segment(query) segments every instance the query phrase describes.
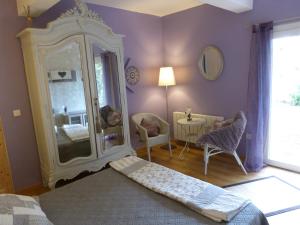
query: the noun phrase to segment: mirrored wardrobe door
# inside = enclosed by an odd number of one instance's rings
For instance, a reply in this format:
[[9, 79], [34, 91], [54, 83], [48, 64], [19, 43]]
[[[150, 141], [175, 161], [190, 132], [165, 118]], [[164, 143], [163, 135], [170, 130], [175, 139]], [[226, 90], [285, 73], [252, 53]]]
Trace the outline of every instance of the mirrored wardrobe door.
[[79, 36], [75, 36], [59, 43], [53, 46], [45, 47], [43, 51], [44, 66], [46, 79], [46, 83], [51, 114], [53, 135], [56, 143], [57, 151], [56, 157], [60, 163], [69, 163], [75, 161], [87, 159], [96, 158], [96, 146], [94, 130], [94, 125], [88, 121], [93, 121], [93, 116], [91, 108], [91, 98], [89, 90], [89, 83], [87, 71], [87, 66], [84, 62], [85, 55], [85, 47], [83, 37]]
[[123, 120], [121, 97], [118, 66], [118, 59], [116, 54], [103, 48], [98, 42], [90, 38], [87, 49], [88, 55], [90, 58], [89, 66], [91, 71], [94, 71], [90, 75], [92, 94], [94, 97], [94, 102], [96, 114], [95, 118], [97, 134], [99, 136], [102, 148], [102, 152], [112, 149], [116, 146], [124, 145]]

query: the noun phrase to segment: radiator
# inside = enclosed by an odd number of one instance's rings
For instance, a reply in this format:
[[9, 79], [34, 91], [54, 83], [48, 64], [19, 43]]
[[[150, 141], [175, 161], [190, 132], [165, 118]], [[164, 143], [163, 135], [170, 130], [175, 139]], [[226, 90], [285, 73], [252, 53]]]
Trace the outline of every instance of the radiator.
[[195, 126], [191, 127], [190, 132], [198, 135], [193, 136], [189, 138], [187, 134], [188, 134], [187, 129], [186, 127], [178, 124], [177, 122], [178, 120], [186, 117], [184, 112], [173, 112], [173, 119], [174, 137], [176, 140], [185, 141], [189, 141], [192, 143], [196, 143], [197, 139], [202, 135], [208, 132], [216, 121], [220, 121], [224, 120], [224, 117], [219, 116], [215, 116], [198, 114], [192, 114], [192, 118], [201, 118], [205, 120], [205, 124], [204, 124], [200, 126]]

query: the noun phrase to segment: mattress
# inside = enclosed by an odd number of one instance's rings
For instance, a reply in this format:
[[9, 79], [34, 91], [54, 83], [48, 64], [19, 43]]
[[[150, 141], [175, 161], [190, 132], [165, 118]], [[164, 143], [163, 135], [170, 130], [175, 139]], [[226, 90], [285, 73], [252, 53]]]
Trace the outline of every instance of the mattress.
[[219, 223], [206, 218], [175, 201], [149, 190], [138, 184], [121, 174], [110, 168], [65, 186], [44, 194], [40, 196], [40, 203], [42, 208], [50, 220], [56, 225], [169, 225], [218, 225], [216, 224], [244, 225], [248, 224], [253, 225], [267, 225], [268, 223], [264, 215], [251, 203], [246, 207], [228, 223]]

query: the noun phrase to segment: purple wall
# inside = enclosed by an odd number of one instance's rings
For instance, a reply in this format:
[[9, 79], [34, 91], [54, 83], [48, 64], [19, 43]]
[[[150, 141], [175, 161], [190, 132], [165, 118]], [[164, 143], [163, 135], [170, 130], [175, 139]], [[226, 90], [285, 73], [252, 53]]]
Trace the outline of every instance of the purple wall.
[[[293, 17], [300, 17], [300, 1], [293, 0], [254, 0], [254, 10], [250, 12], [240, 14], [236, 14], [207, 5], [202, 6], [167, 16], [162, 18], [164, 35], [164, 56], [165, 63], [174, 66], [178, 85], [170, 89], [170, 111], [180, 110], [184, 110], [187, 106], [191, 106], [195, 112], [220, 115], [228, 117], [241, 109], [245, 110], [246, 106], [246, 100], [248, 77], [250, 41], [252, 24], [272, 20], [280, 20]], [[225, 61], [224, 71], [219, 79], [215, 81], [208, 81], [203, 78], [199, 71], [197, 64], [201, 51], [205, 46], [210, 44], [218, 46], [222, 51], [224, 55]]]
[[[251, 35], [251, 25], [256, 23], [265, 22], [272, 20], [279, 20], [296, 17], [300, 18], [300, 1], [296, 0], [254, 0], [254, 10], [250, 12], [239, 14], [235, 14], [209, 5], [205, 5], [170, 15], [162, 18], [163, 28], [164, 52], [164, 58], [165, 64], [174, 66], [177, 86], [170, 88], [169, 96], [170, 108], [170, 112], [177, 111], [184, 111], [187, 106], [191, 106], [194, 112], [230, 117], [240, 110], [246, 110], [246, 106], [249, 63]], [[197, 64], [202, 49], [209, 44], [217, 45], [223, 51], [225, 62], [224, 71], [219, 79], [215, 81], [209, 81], [204, 79], [200, 73]]]
[[[279, 20], [296, 17], [300, 17], [300, 1], [296, 0], [254, 0], [254, 10], [250, 12], [239, 14], [235, 14], [209, 5], [205, 5], [171, 15], [162, 18], [163, 28], [164, 52], [164, 63], [175, 67], [175, 74], [177, 81], [177, 86], [170, 88], [170, 111], [183, 111], [187, 106], [191, 106], [195, 112], [220, 115], [231, 116], [236, 112], [241, 109], [245, 110], [248, 78], [251, 32], [251, 25], [260, 22], [266, 22], [272, 20]], [[210, 44], [218, 46], [222, 51], [224, 55], [225, 61], [224, 71], [219, 79], [215, 81], [208, 81], [203, 78], [199, 71], [197, 64], [201, 51], [205, 46]]]
[[[40, 169], [35, 138], [29, 101], [22, 58], [22, 54], [19, 42], [16, 37], [17, 33], [25, 27], [26, 23], [25, 19], [17, 16], [16, 1], [8, 0], [2, 0], [0, 10], [0, 28], [1, 32], [0, 39], [0, 48], [1, 52], [0, 57], [0, 115], [3, 121], [8, 151], [12, 169], [14, 183], [17, 190], [23, 187], [25, 187], [40, 183]], [[22, 117], [14, 118], [12, 115], [12, 109], [21, 109], [22, 113]]]
[[[135, 94], [128, 93], [128, 106], [130, 114], [137, 112], [153, 112], [165, 117], [165, 108], [164, 89], [157, 87], [158, 73], [159, 67], [165, 63], [174, 66], [178, 85], [170, 88], [169, 96], [170, 112], [177, 110], [182, 111], [188, 106], [192, 107], [195, 112], [228, 116], [246, 107], [247, 76], [248, 72], [251, 24], [271, 20], [278, 20], [300, 16], [300, 1], [296, 0], [265, 0], [255, 0], [255, 9], [251, 12], [240, 14], [232, 13], [206, 5], [198, 7], [168, 16], [162, 18], [105, 7], [92, 5], [92, 8], [101, 14], [105, 22], [117, 33], [125, 34], [124, 44], [126, 56], [132, 58], [131, 64], [135, 65], [141, 70], [141, 82], [137, 85]], [[0, 114], [4, 123], [9, 154], [12, 166], [14, 180], [16, 188], [20, 189], [40, 182], [40, 170], [27, 91], [20, 45], [15, 35], [25, 27], [25, 19], [17, 17], [15, 1], [3, 0], [0, 11], [0, 26], [1, 32], [0, 41], [1, 52], [0, 59]], [[204, 80], [198, 71], [197, 62], [201, 49], [209, 44], [214, 44], [221, 48], [225, 57], [225, 65], [223, 75], [216, 81], [212, 82]], [[58, 16], [61, 12], [73, 6], [73, 0], [63, 0], [36, 20], [35, 25], [41, 27]], [[20, 108], [23, 114], [21, 118], [12, 118], [12, 109]]]

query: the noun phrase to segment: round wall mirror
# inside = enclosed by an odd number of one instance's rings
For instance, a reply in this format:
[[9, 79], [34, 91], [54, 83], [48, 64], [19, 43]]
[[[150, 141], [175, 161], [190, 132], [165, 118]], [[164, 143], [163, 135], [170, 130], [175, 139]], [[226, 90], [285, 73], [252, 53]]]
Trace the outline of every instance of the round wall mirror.
[[224, 62], [223, 54], [222, 53], [217, 47], [213, 46], [207, 46], [202, 52], [199, 60], [198, 63], [199, 68], [203, 76], [208, 80], [216, 80], [221, 74], [223, 70]]

